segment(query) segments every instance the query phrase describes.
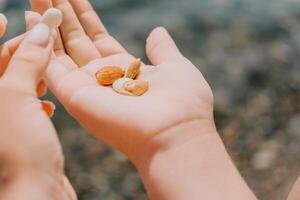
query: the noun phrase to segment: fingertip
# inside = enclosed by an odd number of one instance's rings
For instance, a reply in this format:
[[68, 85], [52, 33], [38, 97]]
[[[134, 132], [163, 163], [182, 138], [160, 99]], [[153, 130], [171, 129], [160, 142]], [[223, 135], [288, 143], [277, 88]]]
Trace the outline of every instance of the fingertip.
[[47, 88], [44, 82], [45, 81], [40, 81], [40, 83], [38, 84], [36, 92], [37, 92], [37, 97], [41, 97], [45, 95], [46, 95], [47, 91]]
[[24, 11], [25, 15], [26, 18], [32, 16], [38, 17], [42, 16], [38, 13], [34, 11], [29, 10], [25, 10], [27, 11]]
[[165, 43], [171, 44], [174, 46], [176, 46], [174, 41], [167, 30], [166, 29], [166, 28], [162, 26], [159, 26], [152, 30], [147, 39], [146, 45], [146, 49], [148, 53], [155, 48], [158, 44]]
[[41, 101], [42, 109], [45, 111], [49, 118], [52, 118], [54, 115], [56, 108], [55, 104], [54, 103], [50, 101], [44, 100], [45, 101]]
[[41, 15], [39, 13], [32, 11], [25, 11], [25, 17], [26, 25], [26, 29], [27, 31], [32, 29], [33, 27], [39, 23], [41, 19]]
[[168, 34], [168, 32], [165, 27], [161, 26], [157, 26], [159, 27], [154, 28], [149, 35], [148, 39], [147, 40], [148, 43], [151, 39], [152, 38], [157, 35], [159, 36], [160, 35], [164, 34]]
[[151, 45], [154, 41], [159, 39], [164, 38], [165, 34], [166, 35], [170, 36], [169, 35], [167, 31], [164, 27], [160, 26], [155, 28], [150, 32], [150, 33], [148, 37], [146, 43], [148, 44], [146, 45]]
[[0, 14], [0, 20], [3, 21], [3, 22], [5, 25], [9, 22], [8, 21], [5, 15], [1, 13]]
[[34, 27], [30, 32], [25, 40], [26, 40], [26, 42], [37, 46], [44, 47], [48, 46], [49, 43], [51, 38], [51, 33], [49, 27], [46, 25], [41, 23], [34, 26]]
[[32, 10], [42, 14], [43, 13], [49, 8], [51, 7], [51, 0], [29, 0], [31, 7]]
[[160, 26], [156, 28], [149, 34], [148, 40], [147, 38], [146, 49], [147, 55], [150, 60], [154, 65], [158, 65], [162, 63], [163, 62], [165, 62], [178, 59], [182, 57], [182, 56], [175, 43], [168, 31], [164, 28], [164, 27]]
[[5, 34], [6, 28], [8, 21], [5, 15], [1, 13], [0, 14], [0, 37], [1, 37]]

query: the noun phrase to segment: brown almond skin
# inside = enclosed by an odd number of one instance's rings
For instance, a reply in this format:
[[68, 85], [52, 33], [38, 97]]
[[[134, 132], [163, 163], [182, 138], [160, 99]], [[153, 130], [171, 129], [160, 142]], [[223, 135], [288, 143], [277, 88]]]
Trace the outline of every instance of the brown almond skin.
[[140, 72], [141, 63], [141, 59], [137, 59], [131, 63], [127, 71], [126, 76], [128, 78], [132, 79], [136, 79]]
[[139, 80], [134, 80], [130, 81], [127, 81], [124, 85], [124, 89], [129, 92], [136, 96], [141, 96], [146, 93], [149, 89], [149, 83], [147, 81]]
[[116, 80], [121, 78], [124, 77], [125, 73], [123, 69], [119, 67], [115, 66], [106, 66], [97, 71], [95, 76], [99, 84], [100, 84], [104, 86], [108, 86], [113, 84]]

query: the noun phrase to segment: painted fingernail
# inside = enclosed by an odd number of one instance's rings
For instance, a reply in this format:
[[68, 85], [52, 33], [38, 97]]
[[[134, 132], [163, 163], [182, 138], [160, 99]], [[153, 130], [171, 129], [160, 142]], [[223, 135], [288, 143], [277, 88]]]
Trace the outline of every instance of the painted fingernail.
[[56, 108], [55, 104], [53, 102], [49, 101], [41, 101], [41, 104], [43, 109], [47, 114], [49, 117], [50, 118], [52, 118], [54, 115]]
[[42, 46], [46, 46], [49, 42], [50, 34], [50, 30], [48, 26], [44, 24], [37, 24], [31, 31], [29, 34], [29, 36], [27, 38], [27, 42], [37, 45]]
[[6, 23], [7, 25], [8, 21], [5, 15], [1, 13], [0, 14], [0, 19], [4, 21], [5, 25]]
[[44, 96], [47, 92], [47, 88], [44, 82], [45, 81], [41, 81], [38, 85], [36, 90], [38, 98], [39, 97], [40, 97]]

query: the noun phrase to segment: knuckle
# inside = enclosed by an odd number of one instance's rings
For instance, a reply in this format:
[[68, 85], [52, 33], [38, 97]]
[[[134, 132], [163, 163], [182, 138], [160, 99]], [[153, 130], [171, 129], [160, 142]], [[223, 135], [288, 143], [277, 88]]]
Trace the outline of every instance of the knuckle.
[[25, 53], [16, 54], [13, 59], [13, 62], [17, 62], [15, 63], [19, 64], [23, 66], [26, 65], [26, 66], [30, 66], [34, 69], [44, 67], [42, 66], [46, 65], [44, 57], [44, 55], [38, 55], [33, 52], [23, 52]]

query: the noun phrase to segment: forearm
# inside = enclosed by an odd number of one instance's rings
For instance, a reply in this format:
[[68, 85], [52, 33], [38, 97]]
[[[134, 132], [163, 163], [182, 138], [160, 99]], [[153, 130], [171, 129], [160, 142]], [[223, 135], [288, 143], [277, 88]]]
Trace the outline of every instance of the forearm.
[[2, 95], [0, 90], [0, 105], [6, 105], [0, 107], [0, 196], [0, 200], [38, 199], [66, 199], [63, 185], [64, 169], [62, 150], [59, 145], [55, 130], [53, 126], [45, 114], [41, 109], [34, 98], [27, 98], [12, 91], [5, 90], [6, 95]]
[[[227, 153], [221, 140], [216, 132], [209, 132], [213, 130], [203, 129], [203, 125], [195, 121], [194, 122], [183, 124], [162, 134], [160, 137], [170, 138], [181, 135], [172, 141], [174, 147], [164, 149], [157, 152], [148, 160], [144, 160], [137, 164], [140, 173], [143, 179], [151, 200], [157, 200], [187, 200], [185, 199], [194, 200], [204, 199], [215, 200], [248, 200], [252, 200], [256, 199], [238, 172]], [[205, 133], [200, 131], [208, 131]]]
[[43, 173], [37, 171], [33, 173], [29, 172], [21, 172], [23, 173], [12, 177], [7, 177], [9, 179], [1, 183], [0, 196], [0, 200], [22, 200], [24, 199], [37, 200], [41, 199], [46, 200], [69, 200], [63, 186], [62, 178], [54, 177], [49, 174]]
[[13, 149], [3, 151], [3, 148], [0, 148], [0, 200], [20, 200], [24, 199], [37, 200], [41, 199], [48, 200], [75, 200], [76, 197], [69, 183], [64, 175], [62, 160], [60, 156], [58, 157], [54, 155], [48, 156], [45, 155], [43, 159], [36, 158], [32, 155], [21, 154]]
[[63, 189], [63, 176], [64, 178], [63, 167], [61, 157], [56, 156], [54, 152], [52, 156], [45, 155], [42, 159], [34, 153], [30, 155], [26, 153], [27, 145], [17, 145], [26, 148], [21, 153], [21, 149], [10, 146], [2, 145], [0, 149], [0, 200], [6, 200], [8, 199], [13, 200], [30, 199], [34, 200], [43, 199], [48, 200], [53, 199], [65, 199], [65, 192]]

